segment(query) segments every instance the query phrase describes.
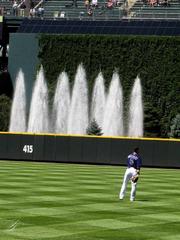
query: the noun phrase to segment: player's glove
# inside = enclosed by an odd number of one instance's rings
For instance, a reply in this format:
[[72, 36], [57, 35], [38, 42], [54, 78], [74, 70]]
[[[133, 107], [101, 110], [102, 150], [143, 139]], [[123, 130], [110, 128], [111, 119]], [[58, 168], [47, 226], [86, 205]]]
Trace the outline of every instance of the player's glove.
[[131, 178], [131, 180], [134, 184], [135, 183], [138, 181], [139, 175], [140, 174], [137, 174]]

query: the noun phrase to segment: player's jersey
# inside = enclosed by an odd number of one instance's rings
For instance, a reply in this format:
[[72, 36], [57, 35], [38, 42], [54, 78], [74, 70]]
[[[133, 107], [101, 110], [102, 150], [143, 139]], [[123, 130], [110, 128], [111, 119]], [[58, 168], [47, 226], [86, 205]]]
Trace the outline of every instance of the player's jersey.
[[128, 155], [128, 156], [127, 162], [128, 168], [133, 167], [136, 169], [140, 169], [142, 162], [141, 164], [141, 159], [136, 152], [131, 153], [133, 154]]

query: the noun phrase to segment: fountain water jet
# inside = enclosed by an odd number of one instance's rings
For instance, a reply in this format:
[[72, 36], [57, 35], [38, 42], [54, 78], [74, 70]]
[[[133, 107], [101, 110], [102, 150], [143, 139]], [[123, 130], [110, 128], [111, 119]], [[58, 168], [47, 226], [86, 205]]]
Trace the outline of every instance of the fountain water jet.
[[86, 78], [86, 74], [82, 64], [81, 63], [78, 67], [75, 78], [72, 94], [70, 109], [68, 119], [68, 133], [73, 134], [86, 134], [86, 130], [88, 125], [88, 91]]
[[48, 91], [47, 86], [44, 75], [43, 67], [41, 65], [40, 71], [38, 72], [36, 80], [33, 91], [31, 102], [29, 114], [28, 131], [29, 132], [39, 133], [48, 132], [49, 128], [49, 123], [48, 103]]
[[114, 72], [109, 89], [104, 115], [104, 118], [102, 130], [105, 136], [122, 136], [124, 132], [123, 125], [123, 97], [122, 88], [120, 83], [119, 76], [117, 72]]
[[67, 122], [70, 104], [70, 94], [69, 83], [69, 79], [66, 73], [64, 72], [62, 72], [59, 76], [58, 80], [54, 97], [53, 105], [52, 118], [53, 128], [53, 132], [58, 133], [67, 133]]
[[142, 137], [143, 135], [143, 111], [142, 94], [142, 90], [140, 78], [137, 76], [134, 83], [130, 99], [129, 115], [128, 120], [128, 136], [133, 137]]
[[11, 109], [10, 122], [9, 131], [12, 132], [25, 132], [26, 130], [26, 97], [25, 86], [24, 75], [21, 69], [20, 69], [18, 73], [16, 78], [16, 82], [13, 100]]
[[105, 107], [106, 98], [105, 94], [104, 79], [102, 73], [100, 72], [97, 77], [95, 81], [95, 82], [92, 95], [91, 110], [91, 120], [92, 122], [93, 118], [102, 129], [103, 120], [103, 118]]
[[[52, 125], [51, 131], [57, 133], [86, 134], [86, 130], [88, 126], [88, 91], [86, 79], [86, 74], [82, 64], [77, 67], [72, 95], [70, 99], [69, 80], [67, 75], [64, 71], [59, 75], [55, 94], [51, 119]], [[23, 72], [20, 70], [16, 78], [16, 82], [13, 101], [12, 104], [9, 131], [18, 132], [49, 132], [49, 125], [48, 96], [48, 91], [42, 66], [39, 72], [38, 72], [34, 87], [30, 106], [28, 128], [26, 126], [26, 102], [25, 81]], [[91, 113], [90, 122], [94, 119], [102, 129], [103, 135], [112, 136], [120, 136], [124, 134], [123, 123], [123, 97], [122, 88], [120, 83], [119, 76], [116, 72], [113, 75], [108, 94], [106, 99], [106, 96], [104, 86], [104, 81], [102, 73], [100, 72], [95, 81], [92, 95], [91, 108]], [[138, 76], [135, 80], [131, 95], [130, 102], [128, 120], [128, 130], [126, 135], [133, 137], [139, 137], [143, 136], [143, 108], [141, 82]]]

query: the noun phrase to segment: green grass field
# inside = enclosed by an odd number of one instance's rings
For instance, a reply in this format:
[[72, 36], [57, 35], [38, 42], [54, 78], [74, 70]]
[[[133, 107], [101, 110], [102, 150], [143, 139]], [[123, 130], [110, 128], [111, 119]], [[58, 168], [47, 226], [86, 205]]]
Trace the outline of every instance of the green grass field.
[[129, 202], [129, 196], [130, 184], [129, 186], [126, 198], [121, 202], [118, 198], [119, 192], [125, 168], [117, 166], [106, 166], [42, 163], [18, 162], [0, 161], [0, 240], [73, 240], [171, 240], [176, 240], [180, 239], [180, 177], [179, 170], [165, 169], [154, 169], [146, 168], [142, 169], [141, 176], [138, 185], [136, 202]]

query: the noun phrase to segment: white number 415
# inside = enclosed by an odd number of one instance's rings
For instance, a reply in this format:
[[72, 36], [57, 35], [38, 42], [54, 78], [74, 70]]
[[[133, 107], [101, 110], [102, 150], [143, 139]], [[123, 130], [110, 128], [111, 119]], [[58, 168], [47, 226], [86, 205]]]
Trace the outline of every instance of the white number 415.
[[23, 150], [25, 153], [32, 153], [33, 151], [33, 145], [24, 145]]

